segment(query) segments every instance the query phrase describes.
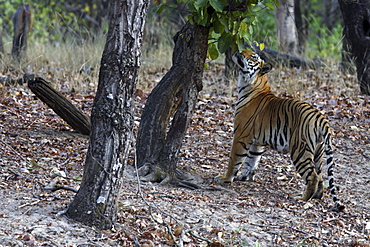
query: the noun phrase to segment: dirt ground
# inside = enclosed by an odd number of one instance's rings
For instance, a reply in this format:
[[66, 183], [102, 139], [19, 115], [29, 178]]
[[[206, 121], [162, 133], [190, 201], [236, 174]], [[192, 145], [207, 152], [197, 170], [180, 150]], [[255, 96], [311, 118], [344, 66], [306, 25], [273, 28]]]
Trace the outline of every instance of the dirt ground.
[[[303, 191], [303, 182], [294, 169], [288, 156], [270, 150], [264, 154], [254, 182], [238, 182], [212, 190], [191, 190], [152, 183], [138, 182], [131, 158], [127, 167], [119, 207], [116, 229], [102, 231], [74, 222], [63, 215], [63, 211], [75, 195], [68, 188], [54, 191], [46, 189], [58, 179], [58, 185], [79, 189], [88, 142], [88, 138], [73, 131], [51, 110], [38, 100], [26, 86], [0, 86], [0, 246], [208, 246], [370, 246], [370, 97], [359, 95], [355, 85], [347, 90], [323, 83], [319, 87], [309, 79], [300, 82], [306, 86], [300, 97], [316, 106], [326, 114], [336, 134], [334, 138], [336, 168], [334, 174], [339, 190], [339, 196], [346, 207], [345, 212], [338, 213], [331, 210], [333, 203], [326, 189], [324, 199], [304, 202], [295, 199]], [[180, 155], [179, 168], [211, 179], [225, 171], [232, 138], [232, 123], [234, 96], [214, 90], [201, 94]], [[92, 106], [93, 93], [65, 93], [66, 96], [87, 113]], [[138, 90], [135, 129], [139, 122], [140, 113], [148, 92]], [[288, 96], [283, 89], [278, 94]]]

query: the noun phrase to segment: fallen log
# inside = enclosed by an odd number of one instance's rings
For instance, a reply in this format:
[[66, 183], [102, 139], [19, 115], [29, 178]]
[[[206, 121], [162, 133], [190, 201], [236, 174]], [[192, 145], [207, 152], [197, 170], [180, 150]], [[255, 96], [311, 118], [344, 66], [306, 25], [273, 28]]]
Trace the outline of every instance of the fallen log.
[[[246, 47], [253, 50], [256, 53], [265, 61], [269, 63], [274, 67], [283, 67], [294, 68], [292, 67], [301, 68], [305, 68], [314, 69], [324, 67], [324, 63], [319, 60], [303, 59], [305, 58], [295, 56], [277, 51], [269, 48], [265, 48], [262, 50], [260, 50], [260, 47], [252, 43], [252, 48], [249, 44], [245, 44]], [[232, 58], [231, 49], [228, 49], [225, 54], [225, 76], [227, 80], [237, 77], [237, 70], [236, 65], [232, 61], [231, 56]]]
[[313, 69], [319, 68], [324, 66], [324, 63], [323, 63], [319, 60], [303, 59], [305, 58], [295, 56], [277, 51], [269, 48], [265, 48], [262, 50], [260, 50], [259, 46], [253, 45], [252, 48], [262, 59], [270, 63], [275, 67], [279, 66], [286, 67], [308, 68]]
[[[90, 117], [85, 114], [77, 108], [66, 98], [62, 94], [51, 87], [50, 83], [44, 80], [43, 78], [30, 76], [26, 81], [28, 81], [28, 86], [33, 93], [42, 101], [50, 107], [57, 114], [64, 120], [75, 130], [80, 133], [85, 135], [89, 135], [91, 126], [90, 121]], [[27, 78], [27, 76], [24, 77]]]

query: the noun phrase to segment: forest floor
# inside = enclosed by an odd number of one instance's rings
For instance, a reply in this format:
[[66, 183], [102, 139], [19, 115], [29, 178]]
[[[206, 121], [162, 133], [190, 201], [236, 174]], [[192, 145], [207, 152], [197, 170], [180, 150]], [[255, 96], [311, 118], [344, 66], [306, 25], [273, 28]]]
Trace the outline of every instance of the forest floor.
[[[336, 166], [334, 175], [339, 189], [339, 196], [346, 207], [346, 211], [339, 213], [331, 210], [333, 203], [326, 189], [324, 199], [305, 202], [295, 200], [303, 190], [303, 181], [295, 171], [288, 156], [269, 150], [263, 156], [254, 182], [237, 182], [222, 187], [215, 185], [215, 190], [192, 190], [153, 183], [140, 182], [136, 177], [132, 159], [126, 168], [125, 179], [119, 203], [118, 219], [115, 229], [102, 231], [72, 221], [61, 213], [74, 198], [74, 192], [64, 189], [53, 191], [47, 189], [58, 178], [58, 184], [77, 189], [82, 176], [84, 161], [88, 145], [88, 138], [75, 132], [52, 111], [33, 95], [26, 85], [16, 86], [0, 86], [0, 246], [206, 246], [370, 246], [370, 98], [359, 94], [353, 77], [331, 72], [292, 69], [277, 72], [271, 83], [279, 96], [299, 98], [316, 106], [327, 116], [335, 133], [334, 141]], [[185, 171], [197, 174], [210, 179], [225, 172], [232, 136], [233, 107], [236, 97], [230, 85], [214, 78], [215, 70], [205, 72], [205, 90], [201, 93], [181, 151], [178, 167]], [[89, 115], [95, 93], [68, 92], [64, 90], [65, 96]], [[144, 90], [137, 90], [136, 102], [135, 129], [137, 129], [148, 92]], [[163, 74], [153, 73], [145, 78], [155, 84]], [[282, 83], [288, 80], [294, 81], [290, 86]]]

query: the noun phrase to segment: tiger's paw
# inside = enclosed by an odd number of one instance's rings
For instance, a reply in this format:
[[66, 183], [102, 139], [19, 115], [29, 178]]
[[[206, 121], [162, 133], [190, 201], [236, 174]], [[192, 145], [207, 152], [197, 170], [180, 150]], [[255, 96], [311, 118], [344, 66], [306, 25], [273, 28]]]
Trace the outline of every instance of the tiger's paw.
[[303, 197], [304, 196], [300, 196], [298, 197], [294, 197], [295, 200], [300, 201], [306, 201], [310, 200]]
[[214, 178], [214, 182], [220, 184], [230, 183], [234, 180], [232, 178], [228, 178], [225, 176], [218, 176]]
[[251, 182], [254, 181], [254, 172], [247, 172], [249, 173], [244, 173], [235, 177], [234, 180], [235, 181], [247, 181]]

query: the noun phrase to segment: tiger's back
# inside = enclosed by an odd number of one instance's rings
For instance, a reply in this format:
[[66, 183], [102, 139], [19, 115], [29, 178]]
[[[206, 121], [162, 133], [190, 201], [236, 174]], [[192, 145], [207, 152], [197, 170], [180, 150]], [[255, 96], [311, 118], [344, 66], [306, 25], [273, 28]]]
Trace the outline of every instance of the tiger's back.
[[[267, 100], [264, 107], [258, 115], [250, 114], [250, 107], [244, 107], [239, 117], [236, 117], [235, 124], [237, 125], [244, 124], [247, 116], [252, 116], [249, 121], [253, 122], [251, 133], [254, 133], [254, 143], [261, 145], [267, 145], [280, 152], [285, 153], [292, 152], [291, 147], [294, 143], [304, 141], [311, 144], [310, 148], [313, 149], [313, 144], [321, 142], [326, 139], [330, 130], [329, 123], [325, 118], [318, 110], [306, 103], [290, 99], [282, 99], [275, 97], [264, 97], [264, 100]], [[245, 135], [247, 131], [239, 134]]]
[[238, 87], [238, 101], [236, 105], [234, 125], [234, 136], [227, 174], [217, 179], [222, 182], [232, 182], [243, 163], [244, 169], [241, 175], [235, 178], [239, 180], [252, 180], [255, 170], [266, 145], [282, 153], [289, 153], [298, 172], [306, 182], [306, 187], [302, 199], [306, 201], [312, 198], [321, 198], [323, 194], [322, 163], [323, 153], [327, 155], [327, 166], [329, 181], [329, 186], [335, 205], [338, 210], [344, 209], [335, 195], [335, 190], [333, 180], [333, 157], [331, 141], [332, 133], [327, 120], [317, 109], [306, 103], [295, 100], [278, 98], [271, 91], [265, 74], [271, 70], [271, 65], [266, 63], [255, 53], [246, 50], [242, 53], [234, 55], [233, 60], [239, 68]]

